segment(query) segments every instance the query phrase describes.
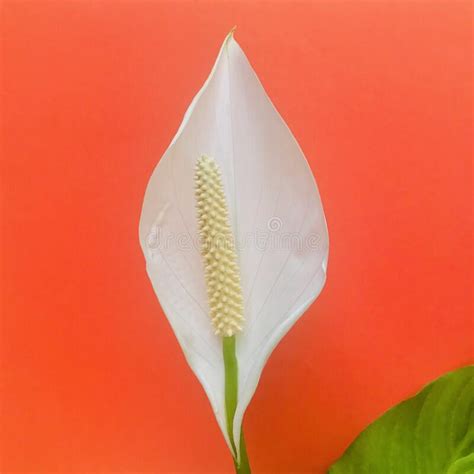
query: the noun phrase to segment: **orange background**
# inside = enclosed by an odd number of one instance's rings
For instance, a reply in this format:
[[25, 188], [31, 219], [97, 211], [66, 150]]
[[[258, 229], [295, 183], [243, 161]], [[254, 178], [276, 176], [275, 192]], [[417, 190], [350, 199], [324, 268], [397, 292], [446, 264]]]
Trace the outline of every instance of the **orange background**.
[[244, 423], [254, 473], [322, 473], [372, 419], [440, 374], [473, 361], [472, 297], [471, 92], [471, 2], [213, 2], [3, 1], [2, 6], [2, 77], [1, 365], [0, 471], [5, 474], [17, 472], [98, 473], [221, 473], [232, 472], [232, 462], [204, 393], [187, 365], [147, 279], [137, 233], [143, 193], [152, 170], [173, 136], [189, 103], [209, 73], [225, 34], [236, 23], [236, 36], [272, 99], [296, 135], [317, 177], [328, 220], [331, 243], [328, 284], [318, 300], [281, 343], [268, 363]]

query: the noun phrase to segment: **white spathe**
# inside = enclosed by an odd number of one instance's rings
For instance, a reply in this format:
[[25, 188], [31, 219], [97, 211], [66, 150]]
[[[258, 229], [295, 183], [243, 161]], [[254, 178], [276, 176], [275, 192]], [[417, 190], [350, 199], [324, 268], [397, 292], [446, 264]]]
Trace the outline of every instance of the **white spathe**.
[[145, 195], [139, 229], [141, 245], [146, 259], [147, 270], [156, 294], [192, 369], [205, 389], [224, 437], [230, 447], [226, 426], [224, 394], [224, 370], [221, 338], [215, 335], [210, 321], [203, 265], [200, 253], [193, 178], [196, 161], [202, 155], [212, 156], [220, 166], [229, 210], [230, 219], [237, 246], [243, 292], [245, 325], [236, 342], [239, 371], [238, 403], [234, 421], [234, 437], [239, 453], [240, 431], [244, 413], [256, 389], [263, 367], [276, 345], [319, 294], [325, 282], [328, 253], [328, 233], [319, 193], [310, 168], [297, 142], [271, 102], [243, 52], [230, 33], [225, 40], [209, 77], [190, 105], [175, 137], [156, 167], [149, 182]]

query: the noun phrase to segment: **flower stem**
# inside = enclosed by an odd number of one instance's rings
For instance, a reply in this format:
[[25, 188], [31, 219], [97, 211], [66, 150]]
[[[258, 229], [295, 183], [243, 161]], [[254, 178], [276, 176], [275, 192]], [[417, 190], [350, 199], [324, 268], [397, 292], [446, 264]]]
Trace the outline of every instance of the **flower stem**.
[[245, 440], [244, 438], [243, 429], [241, 429], [240, 444], [240, 464], [238, 467], [236, 464], [236, 470], [237, 474], [251, 474], [251, 471], [247, 453], [246, 448]]
[[223, 354], [225, 373], [225, 398], [226, 412], [227, 430], [233, 452], [235, 469], [237, 474], [250, 474], [251, 472], [244, 439], [243, 430], [241, 430], [240, 445], [240, 463], [237, 462], [236, 448], [233, 435], [233, 422], [237, 404], [238, 388], [238, 364], [236, 356], [235, 343], [235, 335], [228, 337], [223, 337]]

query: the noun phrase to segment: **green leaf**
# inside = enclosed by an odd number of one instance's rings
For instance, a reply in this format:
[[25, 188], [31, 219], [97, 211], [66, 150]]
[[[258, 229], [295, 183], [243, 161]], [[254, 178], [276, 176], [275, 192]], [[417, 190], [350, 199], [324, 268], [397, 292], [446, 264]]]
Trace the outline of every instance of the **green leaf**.
[[344, 454], [329, 470], [329, 474], [474, 474], [474, 366], [469, 366], [443, 376], [424, 388], [421, 392], [391, 409], [362, 432]]

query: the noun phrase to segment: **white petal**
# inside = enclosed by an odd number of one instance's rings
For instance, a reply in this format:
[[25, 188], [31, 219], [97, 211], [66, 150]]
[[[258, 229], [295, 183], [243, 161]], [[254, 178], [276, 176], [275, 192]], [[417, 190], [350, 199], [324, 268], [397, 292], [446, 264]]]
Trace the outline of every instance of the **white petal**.
[[[239, 399], [234, 425], [234, 439], [239, 443], [242, 417], [257, 385], [262, 369], [272, 350], [297, 319], [318, 295], [324, 285], [328, 251], [328, 237], [324, 215], [316, 184], [305, 158], [288, 128], [274, 108], [240, 48], [230, 34], [225, 41], [211, 75], [190, 106], [176, 136], [155, 170], [147, 189], [140, 225], [140, 238], [147, 262], [147, 269], [157, 295], [193, 370], [205, 388], [227, 442], [223, 388], [224, 381], [220, 339], [213, 335], [209, 319], [202, 264], [196, 241], [197, 229], [193, 184], [194, 161], [202, 154], [213, 156], [221, 167], [234, 233], [237, 239], [245, 304], [246, 324], [237, 341], [237, 355], [239, 363]], [[178, 237], [195, 240], [185, 246]]]
[[[238, 340], [239, 380], [238, 405], [234, 422], [234, 438], [238, 444], [243, 414], [254, 393], [264, 365], [276, 345], [319, 294], [325, 282], [328, 253], [328, 235], [323, 209], [315, 181], [303, 153], [286, 125], [272, 104], [241, 49], [234, 40], [230, 40], [225, 51], [229, 69], [232, 135], [233, 139], [233, 186], [234, 226], [240, 246], [240, 260], [245, 306], [246, 327]], [[294, 92], [294, 100], [298, 100], [298, 91]]]
[[197, 160], [203, 153], [214, 157], [219, 161], [225, 160], [231, 151], [231, 135], [228, 104], [228, 80], [227, 63], [222, 60], [225, 41], [215, 65], [207, 81], [192, 102], [175, 137], [153, 172], [146, 191], [139, 228], [140, 240], [147, 264], [147, 271], [156, 294], [181, 346], [189, 364], [203, 386], [210, 401], [219, 425], [230, 448], [226, 427], [224, 395], [224, 373], [221, 338], [214, 335], [209, 315], [203, 265], [199, 251], [194, 189], [194, 168]]

